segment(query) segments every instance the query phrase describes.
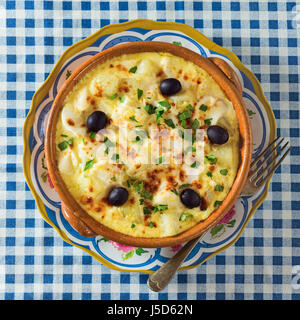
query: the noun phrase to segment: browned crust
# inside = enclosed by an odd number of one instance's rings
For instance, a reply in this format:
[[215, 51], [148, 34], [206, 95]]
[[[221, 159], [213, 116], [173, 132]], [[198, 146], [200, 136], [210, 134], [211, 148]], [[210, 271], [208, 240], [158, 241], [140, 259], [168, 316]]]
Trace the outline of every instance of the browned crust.
[[[65, 207], [69, 213], [68, 220], [73, 227], [78, 228], [83, 223], [86, 225], [91, 233], [98, 234], [120, 243], [140, 247], [150, 247], [154, 248], [171, 246], [188, 241], [199, 236], [204, 233], [219, 221], [230, 209], [240, 194], [247, 178], [252, 154], [252, 133], [249, 119], [246, 107], [241, 96], [241, 87], [234, 79], [238, 79], [231, 68], [225, 62], [226, 66], [218, 60], [211, 61], [188, 49], [164, 42], [158, 42], [146, 41], [123, 44], [108, 49], [96, 55], [77, 68], [64, 84], [57, 95], [50, 111], [46, 130], [45, 145], [45, 153], [51, 179], [55, 188]], [[189, 229], [177, 235], [171, 237], [157, 238], [151, 238], [135, 237], [117, 232], [107, 227], [93, 219], [76, 201], [68, 190], [58, 170], [56, 158], [55, 133], [56, 125], [63, 102], [70, 91], [83, 76], [97, 65], [122, 54], [138, 53], [139, 52], [167, 52], [190, 61], [202, 68], [218, 83], [234, 106], [239, 124], [241, 145], [240, 154], [240, 165], [235, 180], [229, 193], [223, 202], [208, 218]]]

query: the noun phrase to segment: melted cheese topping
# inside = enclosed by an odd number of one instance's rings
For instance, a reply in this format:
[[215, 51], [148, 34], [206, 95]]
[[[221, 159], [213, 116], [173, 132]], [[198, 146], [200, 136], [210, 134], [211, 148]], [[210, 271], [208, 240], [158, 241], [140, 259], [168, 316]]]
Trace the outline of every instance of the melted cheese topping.
[[[188, 229], [207, 217], [217, 208], [227, 195], [235, 178], [239, 161], [239, 132], [237, 119], [233, 106], [217, 83], [202, 69], [191, 62], [167, 53], [150, 53], [121, 55], [98, 66], [83, 77], [75, 86], [65, 100], [56, 129], [57, 158], [59, 170], [69, 191], [88, 214], [101, 223], [119, 232], [138, 237], [162, 237], [175, 235]], [[96, 110], [104, 111], [109, 120], [107, 127], [97, 134], [89, 132], [86, 127], [86, 118]], [[209, 125], [220, 125], [229, 132], [229, 141], [222, 145], [211, 144], [205, 132]], [[202, 198], [201, 206], [190, 210], [180, 202], [180, 192], [186, 187], [193, 188]], [[126, 203], [119, 207], [110, 205], [107, 199], [108, 193], [115, 186], [124, 186], [129, 192], [129, 197]], [[167, 98], [162, 95], [159, 88], [160, 82], [167, 78], [177, 78], [183, 87], [180, 92]], [[193, 141], [187, 139], [193, 136]]]

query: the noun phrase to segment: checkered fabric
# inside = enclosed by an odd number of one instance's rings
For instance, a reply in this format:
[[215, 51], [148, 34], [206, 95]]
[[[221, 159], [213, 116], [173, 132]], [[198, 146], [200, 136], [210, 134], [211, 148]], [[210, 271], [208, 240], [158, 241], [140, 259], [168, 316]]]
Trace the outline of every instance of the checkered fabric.
[[[277, 1], [123, 1], [9, 1], [1, 0], [0, 5], [0, 172], [0, 299], [12, 300], [17, 299], [129, 299], [275, 299], [300, 299], [300, 178], [299, 110], [300, 8], [295, 2]], [[22, 131], [24, 120], [29, 110], [33, 94], [42, 84], [63, 52], [71, 45], [109, 24], [127, 21], [128, 19], [145, 18], [154, 20], [180, 22], [192, 26], [220, 45], [236, 53], [241, 60], [258, 78], [275, 114], [279, 135], [286, 136], [294, 147], [291, 154], [277, 171], [272, 181], [267, 199], [257, 211], [237, 242], [232, 246], [195, 269], [179, 272], [165, 290], [160, 293], [152, 293], [147, 286], [147, 274], [114, 271], [104, 266], [83, 251], [64, 242], [52, 227], [44, 221], [38, 211], [33, 197], [25, 181], [22, 169], [23, 142]]]

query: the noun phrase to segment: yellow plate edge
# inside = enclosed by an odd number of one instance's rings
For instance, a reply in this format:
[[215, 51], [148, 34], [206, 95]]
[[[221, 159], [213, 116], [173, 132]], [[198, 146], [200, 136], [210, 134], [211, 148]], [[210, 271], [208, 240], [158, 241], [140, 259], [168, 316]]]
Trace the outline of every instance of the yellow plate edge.
[[[117, 271], [134, 272], [141, 272], [151, 274], [155, 272], [151, 270], [120, 269], [96, 254], [91, 250], [76, 244], [69, 240], [64, 232], [55, 226], [48, 217], [44, 204], [38, 195], [33, 185], [30, 174], [30, 149], [28, 143], [31, 128], [33, 124], [36, 108], [44, 96], [46, 95], [57, 76], [61, 67], [69, 58], [90, 45], [103, 35], [119, 33], [124, 31], [131, 27], [154, 30], [162, 30], [166, 29], [179, 31], [185, 34], [209, 49], [227, 56], [238, 69], [245, 73], [250, 80], [257, 96], [264, 107], [269, 119], [270, 127], [270, 134], [269, 141], [274, 140], [276, 133], [276, 122], [273, 111], [265, 96], [258, 80], [252, 72], [242, 64], [238, 57], [231, 51], [216, 44], [197, 30], [188, 25], [174, 22], [161, 22], [144, 19], [137, 19], [131, 21], [105, 26], [90, 36], [72, 45], [62, 54], [47, 78], [41, 86], [35, 93], [32, 99], [32, 104], [23, 126], [23, 143], [24, 147], [23, 158], [23, 168], [25, 179], [36, 201], [38, 209], [45, 221], [55, 229], [64, 241], [83, 250], [107, 267]], [[252, 208], [241, 230], [233, 240], [225, 246], [218, 250], [210, 254], [207, 258], [197, 265], [182, 267], [178, 270], [189, 270], [195, 268], [203, 263], [210, 258], [225, 250], [236, 242], [256, 210], [263, 202], [267, 196], [270, 182], [272, 177], [270, 177], [267, 182], [263, 193], [259, 199]]]

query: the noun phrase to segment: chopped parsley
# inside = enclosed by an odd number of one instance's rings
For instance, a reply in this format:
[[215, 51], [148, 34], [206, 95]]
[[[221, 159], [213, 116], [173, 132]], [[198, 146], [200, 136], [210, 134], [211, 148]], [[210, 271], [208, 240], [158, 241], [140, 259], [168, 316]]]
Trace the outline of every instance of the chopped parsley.
[[164, 121], [169, 127], [174, 128], [175, 128], [175, 125], [172, 119], [164, 119]]
[[159, 125], [159, 120], [162, 116], [164, 112], [164, 111], [168, 111], [171, 107], [169, 101], [166, 99], [158, 102], [159, 106], [155, 109], [156, 119], [156, 124]]
[[173, 190], [169, 190], [176, 195], [179, 195], [177, 190], [175, 189], [171, 189]]
[[108, 137], [105, 137], [104, 140], [104, 142], [107, 148], [106, 147], [105, 153], [108, 154], [109, 152], [109, 148], [116, 146], [116, 145], [115, 143], [110, 141]]
[[129, 118], [129, 119], [135, 122], [138, 122], [135, 117], [134, 115], [130, 117]]
[[167, 110], [168, 110], [172, 107], [171, 106], [168, 100], [166, 98], [165, 100], [159, 101], [158, 104]]
[[144, 106], [144, 110], [145, 109], [147, 113], [151, 115], [151, 114], [155, 114], [156, 110], [156, 107], [151, 104], [147, 104], [149, 105]]
[[190, 187], [190, 184], [186, 183], [187, 184], [181, 184], [183, 185], [179, 186], [179, 189]]
[[186, 119], [191, 118], [192, 116], [193, 107], [192, 107], [190, 103], [182, 113], [179, 113], [178, 117], [182, 127], [185, 128], [186, 126]]
[[147, 215], [152, 214], [151, 210], [149, 208], [145, 207], [143, 207], [143, 213], [145, 214], [149, 214]]
[[138, 88], [137, 90], [137, 94], [138, 100], [142, 97], [143, 93], [143, 90], [142, 90]]
[[174, 46], [175, 45], [182, 46], [182, 43], [178, 41], [173, 41]]
[[[153, 199], [153, 195], [148, 191], [145, 189], [143, 189], [143, 182], [138, 180], [139, 179], [129, 179], [128, 178], [127, 183], [128, 188], [133, 187], [138, 191], [141, 197], [147, 199], [151, 200]], [[140, 199], [140, 204], [142, 204], [144, 203], [144, 199]]]
[[96, 132], [92, 131], [91, 131], [89, 135], [90, 138], [94, 139], [96, 136]]
[[143, 142], [143, 140], [138, 136], [136, 136], [136, 138], [135, 142], [139, 144], [142, 144]]
[[202, 104], [199, 108], [200, 110], [206, 112], [208, 108], [208, 106], [204, 104]]
[[214, 204], [214, 207], [217, 207], [221, 205], [222, 203], [222, 201], [216, 200]]
[[125, 99], [124, 95], [123, 97], [120, 97], [119, 99], [121, 103], [124, 103]]
[[159, 212], [164, 211], [168, 209], [168, 205], [157, 205], [159, 206], [155, 206], [153, 209], [154, 212]]
[[91, 168], [92, 168], [92, 167], [94, 163], [94, 159], [87, 161], [85, 165], [84, 170], [85, 171]]
[[216, 164], [217, 162], [217, 157], [213, 155], [207, 155], [209, 156], [205, 156], [205, 162], [211, 164]]
[[156, 108], [156, 124], [159, 125], [159, 120], [162, 116], [165, 110], [164, 111], [163, 107], [159, 106], [161, 107]]
[[196, 119], [195, 118], [192, 124], [192, 128], [195, 130], [197, 130], [198, 129], [200, 124], [198, 120]]
[[135, 228], [137, 226], [133, 223], [132, 222], [131, 228]]
[[153, 195], [148, 191], [145, 189], [144, 188], [141, 192], [141, 194], [140, 194], [143, 198], [151, 200], [153, 199]]
[[228, 170], [227, 169], [223, 169], [219, 171], [221, 172], [220, 173], [225, 176], [228, 174]]
[[130, 67], [129, 72], [134, 73], [137, 71], [137, 66], [135, 66], [131, 68]]
[[212, 178], [213, 174], [212, 176], [212, 172], [209, 171], [205, 174], [209, 177]]
[[194, 168], [198, 168], [200, 164], [200, 162], [198, 161], [196, 161], [192, 163], [191, 167]]
[[63, 137], [67, 138], [68, 136], [64, 134], [61, 134], [61, 137]]
[[184, 134], [183, 130], [179, 129], [178, 134], [179, 132], [179, 136], [183, 139], [184, 139]]
[[70, 146], [73, 145], [74, 138], [72, 138], [68, 140], [65, 140], [62, 142], [58, 144], [58, 148], [62, 151], [66, 149]]
[[161, 156], [157, 159], [156, 164], [156, 165], [161, 164], [164, 162], [164, 156]]
[[204, 122], [206, 125], [211, 125], [212, 118], [207, 118], [209, 119], [205, 119]]
[[113, 100], [118, 97], [118, 93], [116, 93], [111, 96], [110, 97], [111, 100]]
[[153, 228], [154, 227], [154, 223], [151, 221], [148, 225], [148, 227]]
[[193, 217], [194, 216], [190, 213], [184, 212], [186, 213], [182, 213], [179, 219], [179, 221], [187, 221], [185, 220], [189, 217]]
[[224, 186], [217, 184], [214, 189], [215, 191], [222, 192], [224, 190]]

